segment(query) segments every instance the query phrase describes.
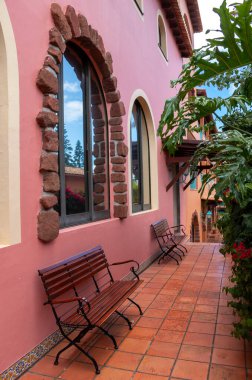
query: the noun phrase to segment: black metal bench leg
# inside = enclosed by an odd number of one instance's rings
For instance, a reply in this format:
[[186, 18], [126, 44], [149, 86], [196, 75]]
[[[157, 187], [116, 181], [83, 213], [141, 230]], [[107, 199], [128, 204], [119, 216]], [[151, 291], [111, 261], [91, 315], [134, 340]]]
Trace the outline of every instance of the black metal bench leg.
[[180, 248], [178, 247], [182, 245], [181, 244], [177, 244], [176, 249], [177, 249], [181, 252], [179, 253], [182, 253], [183, 256], [185, 256], [185, 252]]
[[139, 309], [140, 315], [143, 315], [143, 313], [140, 306], [134, 301], [130, 298], [126, 298], [132, 303]]
[[[179, 265], [179, 263], [177, 259], [170, 254], [170, 252], [172, 252], [175, 247], [174, 245], [173, 247], [169, 249], [167, 247], [168, 251], [164, 251], [163, 249], [162, 253], [163, 251], [163, 254], [158, 261], [158, 264], [160, 264], [160, 262], [163, 258], [164, 259], [165, 256], [169, 256], [172, 259], [176, 261], [177, 265]], [[178, 254], [175, 252], [174, 252], [174, 253]]]
[[180, 254], [181, 253], [176, 252], [176, 249], [178, 249], [176, 246], [173, 251], [180, 259], [182, 262], [182, 258]]
[[128, 325], [130, 330], [132, 330], [132, 324], [130, 320], [123, 314], [118, 311], [115, 311], [116, 313], [126, 321]]
[[73, 345], [73, 343], [71, 342], [68, 344], [62, 349], [57, 353], [54, 363], [54, 365], [58, 365], [59, 361], [59, 357], [61, 354], [62, 353]]
[[110, 337], [110, 338], [113, 342], [115, 349], [118, 349], [118, 346], [116, 341], [113, 335], [112, 335], [106, 330], [100, 326], [95, 326], [98, 327], [102, 332], [103, 330], [103, 332], [106, 336]]
[[80, 332], [80, 333], [75, 339], [71, 340], [64, 332], [60, 327], [60, 330], [62, 334], [69, 342], [70, 343], [57, 353], [54, 364], [57, 365], [58, 363], [59, 358], [60, 354], [70, 347], [73, 346], [74, 346], [86, 356], [91, 360], [95, 368], [96, 374], [100, 374], [100, 371], [97, 363], [95, 359], [86, 351], [80, 346], [75, 342], [79, 341], [90, 329], [90, 327], [89, 327]]

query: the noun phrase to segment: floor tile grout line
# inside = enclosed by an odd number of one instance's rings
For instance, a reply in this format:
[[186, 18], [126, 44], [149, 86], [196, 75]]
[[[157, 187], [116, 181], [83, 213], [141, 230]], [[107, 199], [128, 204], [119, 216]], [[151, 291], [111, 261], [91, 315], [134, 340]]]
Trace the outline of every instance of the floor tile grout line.
[[[157, 330], [156, 334], [150, 339], [150, 343], [148, 347], [145, 352], [146, 353], [142, 355], [142, 358], [138, 364], [138, 365], [134, 371], [134, 375], [133, 376], [137, 373], [139, 368], [141, 364], [144, 359], [145, 355], [147, 355], [147, 353], [153, 342], [158, 332], [161, 328], [161, 325]], [[170, 279], [174, 273], [176, 273], [179, 268], [180, 267], [177, 267], [170, 277], [167, 280], [159, 290], [158, 293], [159, 296], [160, 291], [163, 289]], [[172, 304], [167, 311], [165, 315], [162, 319], [164, 320], [169, 312], [171, 308], [174, 303], [176, 298], [179, 294], [179, 292], [174, 299], [174, 300]], [[161, 272], [162, 270], [162, 268], [160, 268], [160, 270], [156, 272], [154, 276], [151, 278], [155, 277], [156, 274]], [[147, 307], [145, 311], [149, 309], [151, 305], [154, 301], [154, 299], [151, 304]], [[168, 377], [170, 376], [169, 374]]]
[[[211, 351], [209, 366], [207, 378], [207, 380], [211, 379], [210, 378], [212, 362], [213, 353], [215, 340], [217, 330], [217, 326], [219, 306], [222, 289], [222, 277], [221, 279], [220, 290], [219, 295], [217, 308], [217, 312], [216, 317], [215, 326]], [[224, 263], [222, 271], [222, 276], [223, 278], [223, 274], [225, 266], [225, 260], [224, 258]]]
[[[174, 367], [171, 372], [171, 376], [172, 374], [179, 357], [183, 343], [185, 338], [186, 332], [188, 332], [188, 328], [190, 324], [193, 313], [197, 304], [197, 301], [199, 297], [200, 293], [200, 291], [199, 291], [196, 302], [195, 303], [193, 310], [191, 314], [191, 316], [188, 322], [187, 328], [185, 332], [184, 336], [181, 342], [180, 348], [178, 352], [174, 363]], [[197, 259], [192, 268], [190, 274], [192, 273], [194, 268], [198, 261], [200, 256], [203, 254], [203, 250], [204, 248], [203, 245], [200, 253], [197, 258]], [[200, 290], [201, 290], [203, 286], [204, 281], [203, 279], [201, 286]], [[209, 261], [208, 268], [209, 268], [210, 263]], [[205, 273], [204, 280], [206, 276], [206, 274]], [[188, 276], [187, 279], [189, 276], [188, 274]], [[213, 253], [212, 254], [213, 256]], [[206, 272], [207, 274], [207, 271]]]

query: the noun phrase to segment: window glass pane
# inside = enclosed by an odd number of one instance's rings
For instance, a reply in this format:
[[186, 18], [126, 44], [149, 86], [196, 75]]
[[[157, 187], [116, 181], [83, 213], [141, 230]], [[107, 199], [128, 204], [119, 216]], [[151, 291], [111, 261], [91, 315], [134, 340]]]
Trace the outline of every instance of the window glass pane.
[[141, 124], [142, 146], [142, 160], [143, 182], [143, 200], [144, 208], [145, 210], [150, 208], [151, 199], [150, 192], [150, 170], [149, 149], [149, 142], [148, 133], [145, 116], [144, 115], [142, 109], [141, 110]]
[[96, 75], [91, 68], [91, 84], [90, 88], [91, 96], [91, 114], [90, 118], [91, 128], [91, 149], [92, 153], [91, 162], [91, 169], [93, 181], [93, 206], [94, 212], [104, 211], [109, 209], [109, 199], [108, 172], [107, 167], [108, 169], [107, 140], [107, 120], [104, 101], [100, 87]]
[[141, 205], [141, 174], [140, 155], [139, 132], [139, 115], [138, 110], [135, 103], [133, 108], [130, 121], [131, 131], [131, 147], [132, 169], [132, 179], [131, 177], [132, 185], [132, 197], [133, 211], [136, 211], [135, 206]]
[[84, 143], [85, 139], [83, 125], [84, 85], [84, 72], [82, 64], [77, 55], [68, 48], [63, 59], [63, 84], [64, 132], [64, 161], [65, 183], [66, 211], [66, 215], [81, 213], [88, 211], [88, 201], [86, 194], [87, 181], [85, 181], [86, 167], [84, 151]]

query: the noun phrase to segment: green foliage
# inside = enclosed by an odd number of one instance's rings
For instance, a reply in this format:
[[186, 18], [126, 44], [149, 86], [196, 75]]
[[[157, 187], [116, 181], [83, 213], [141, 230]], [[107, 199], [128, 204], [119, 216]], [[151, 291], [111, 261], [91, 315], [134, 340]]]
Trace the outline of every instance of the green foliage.
[[83, 148], [81, 144], [80, 140], [77, 140], [74, 152], [73, 160], [73, 164], [75, 167], [82, 168], [84, 167], [84, 153]]
[[[211, 171], [203, 174], [201, 192], [209, 185], [209, 195], [213, 193], [216, 199], [222, 199], [226, 207], [224, 215], [218, 222], [218, 227], [222, 232], [225, 244], [221, 251], [225, 255], [231, 254], [233, 262], [230, 280], [232, 284], [224, 289], [233, 298], [229, 303], [240, 318], [239, 322], [234, 324], [234, 336], [252, 339], [252, 173], [252, 111], [251, 107], [252, 93], [252, 11], [252, 0], [244, 0], [242, 4], [234, 4], [228, 8], [225, 0], [219, 9], [213, 9], [219, 15], [221, 28], [219, 37], [214, 39], [208, 39], [205, 47], [195, 51], [189, 62], [184, 66], [179, 78], [172, 82], [173, 86], [180, 86], [177, 96], [166, 101], [158, 129], [158, 135], [162, 138], [163, 148], [168, 150], [170, 154], [174, 154], [178, 146], [182, 141], [188, 131], [197, 132], [201, 129], [196, 121], [212, 113], [219, 118], [223, 124], [221, 132], [213, 135], [211, 141], [202, 143], [193, 158], [191, 164], [191, 172], [195, 171], [199, 162], [209, 158], [213, 165]], [[205, 84], [215, 86], [220, 89], [232, 86], [235, 90], [232, 96], [224, 99], [218, 97], [211, 99], [203, 96], [197, 97], [191, 95], [194, 88]], [[217, 116], [216, 111], [225, 106], [228, 113], [221, 119]], [[204, 130], [212, 128], [211, 122], [204, 126]]]
[[166, 149], [172, 154], [174, 154], [176, 147], [181, 143], [186, 131], [193, 129], [192, 124], [197, 118], [206, 116], [225, 106], [230, 113], [233, 108], [240, 108], [245, 109], [249, 103], [249, 99], [243, 95], [236, 94], [226, 99], [200, 97], [200, 101], [197, 97], [190, 97], [189, 102], [186, 98], [187, 94], [196, 87], [205, 84], [222, 85], [233, 76], [243, 75], [247, 76], [251, 66], [252, 60], [252, 27], [251, 23], [252, 19], [251, 9], [252, 5], [252, 0], [244, 0], [243, 4], [235, 4], [233, 12], [226, 4], [225, 0], [219, 9], [213, 9], [220, 17], [221, 30], [220, 37], [213, 39], [208, 39], [205, 47], [195, 51], [189, 62], [184, 66], [179, 78], [171, 83], [174, 87], [179, 84], [180, 88], [176, 97], [166, 100], [164, 110], [162, 114], [158, 130], [158, 135], [162, 138], [164, 150]]
[[64, 158], [65, 166], [73, 166], [73, 160], [72, 155], [73, 149], [71, 145], [70, 140], [69, 140], [66, 127], [64, 125]]

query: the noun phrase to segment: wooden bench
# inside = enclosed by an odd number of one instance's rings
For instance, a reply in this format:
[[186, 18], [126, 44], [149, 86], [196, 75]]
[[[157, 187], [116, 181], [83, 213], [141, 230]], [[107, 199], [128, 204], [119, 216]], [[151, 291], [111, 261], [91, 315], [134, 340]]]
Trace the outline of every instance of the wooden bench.
[[[183, 225], [169, 227], [167, 219], [162, 219], [156, 222], [151, 225], [153, 229], [155, 237], [158, 243], [161, 250], [161, 254], [158, 263], [167, 256], [176, 261], [179, 266], [179, 263], [177, 259], [172, 253], [178, 256], [182, 260], [181, 253], [184, 257], [184, 255], [187, 250], [181, 243], [181, 242], [185, 236], [185, 229]], [[182, 235], [176, 235], [176, 230], [178, 231], [182, 228]]]
[[[114, 312], [126, 320], [130, 329], [132, 328], [130, 320], [121, 312], [117, 310], [127, 299], [137, 306], [142, 316], [142, 311], [139, 305], [132, 300], [130, 296], [139, 286], [143, 281], [139, 279], [137, 272], [139, 268], [139, 264], [133, 260], [118, 262], [109, 265], [101, 245], [90, 250], [69, 258], [56, 264], [38, 271], [43, 283], [48, 298], [44, 304], [50, 304], [58, 326], [62, 334], [69, 343], [62, 349], [57, 354], [54, 364], [57, 366], [60, 354], [71, 346], [76, 347], [90, 359], [93, 363], [97, 374], [100, 373], [96, 360], [78, 344], [85, 335], [91, 330], [95, 328], [99, 329], [111, 339], [114, 345], [117, 350], [117, 344], [115, 339], [102, 325]], [[109, 267], [127, 263], [135, 263], [130, 269], [134, 276], [133, 280], [114, 280]], [[76, 337], [71, 339], [68, 332], [74, 330], [79, 331]]]

